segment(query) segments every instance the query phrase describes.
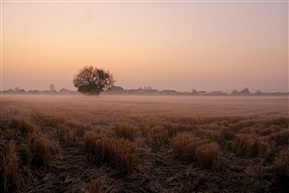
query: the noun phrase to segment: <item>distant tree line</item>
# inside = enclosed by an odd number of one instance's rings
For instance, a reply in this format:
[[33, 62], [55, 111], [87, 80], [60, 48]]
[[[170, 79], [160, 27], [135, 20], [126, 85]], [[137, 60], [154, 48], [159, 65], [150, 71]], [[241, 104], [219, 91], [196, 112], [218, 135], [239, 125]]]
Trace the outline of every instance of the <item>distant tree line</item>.
[[23, 89], [19, 89], [19, 88], [17, 89], [11, 89], [0, 91], [0, 93], [7, 94], [80, 94], [76, 91], [73, 91], [66, 89], [63, 88], [58, 91], [54, 90], [40, 90], [42, 91], [36, 90], [30, 90], [26, 91]]
[[254, 93], [250, 92], [248, 88], [246, 88], [240, 91], [234, 90], [230, 93], [227, 93], [219, 90], [215, 91], [208, 92], [203, 90], [202, 91], [198, 91], [194, 89], [193, 88], [191, 92], [185, 91], [187, 92], [181, 92], [174, 90], [160, 90], [154, 89], [151, 87], [141, 87], [138, 89], [130, 89], [126, 90], [123, 88], [119, 86], [113, 86], [110, 90], [105, 93], [112, 94], [130, 94], [151, 95], [183, 95], [204, 96], [276, 96], [285, 95], [283, 96], [289, 95], [289, 92], [261, 92], [259, 89], [258, 91]]
[[[230, 93], [228, 93], [221, 91], [213, 91], [209, 92], [202, 90], [203, 91], [198, 91], [194, 89], [193, 88], [191, 92], [181, 92], [174, 90], [160, 90], [154, 89], [151, 87], [141, 87], [137, 89], [124, 89], [123, 87], [119, 86], [112, 86], [111, 88], [103, 92], [103, 94], [112, 94], [135, 95], [180, 95], [203, 96], [288, 96], [289, 92], [263, 92], [259, 90], [254, 93], [250, 92], [251, 91], [247, 88], [246, 88], [240, 91], [234, 90]], [[43, 91], [35, 90], [31, 90], [25, 91], [25, 90], [18, 87], [14, 88], [16, 89], [11, 89], [0, 91], [0, 93], [7, 94], [60, 94], [64, 95], [73, 94], [79, 94], [81, 93], [77, 91], [73, 91], [66, 89], [63, 88], [57, 91], [52, 89], [50, 90], [41, 90]]]

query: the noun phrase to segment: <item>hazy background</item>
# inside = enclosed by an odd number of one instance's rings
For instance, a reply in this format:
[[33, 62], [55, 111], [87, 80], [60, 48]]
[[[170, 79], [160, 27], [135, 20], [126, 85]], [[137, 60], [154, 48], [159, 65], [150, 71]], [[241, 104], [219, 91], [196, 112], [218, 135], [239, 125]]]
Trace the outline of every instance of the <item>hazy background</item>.
[[269, 90], [273, 89], [288, 90], [288, 2], [284, 1], [274, 2], [185, 2], [181, 3], [173, 2], [92, 2], [88, 3], [74, 2], [67, 3], [47, 2], [38, 3], [32, 2], [18, 2], [4, 1], [2, 5], [2, 90], [18, 86], [27, 90], [31, 89], [48, 90], [51, 83], [55, 84], [55, 89], [67, 88], [74, 89], [72, 82], [73, 77], [83, 65], [94, 65], [110, 71], [116, 79], [116, 84], [126, 88], [138, 88], [142, 86], [149, 86], [159, 89], [174, 89], [180, 91], [189, 91], [193, 88], [200, 90], [221, 90], [242, 89], [246, 87], [253, 89]]

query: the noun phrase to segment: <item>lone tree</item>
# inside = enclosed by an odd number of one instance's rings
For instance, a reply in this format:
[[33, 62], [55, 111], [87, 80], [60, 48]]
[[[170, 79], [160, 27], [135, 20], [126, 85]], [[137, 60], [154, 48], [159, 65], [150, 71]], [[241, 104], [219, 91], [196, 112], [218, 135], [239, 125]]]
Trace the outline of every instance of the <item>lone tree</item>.
[[74, 78], [73, 80], [74, 86], [78, 88], [78, 91], [84, 94], [89, 95], [98, 95], [103, 91], [110, 89], [113, 85], [114, 82], [113, 77], [109, 72], [102, 69], [97, 69], [99, 68], [91, 66], [87, 66], [82, 69], [79, 72]]

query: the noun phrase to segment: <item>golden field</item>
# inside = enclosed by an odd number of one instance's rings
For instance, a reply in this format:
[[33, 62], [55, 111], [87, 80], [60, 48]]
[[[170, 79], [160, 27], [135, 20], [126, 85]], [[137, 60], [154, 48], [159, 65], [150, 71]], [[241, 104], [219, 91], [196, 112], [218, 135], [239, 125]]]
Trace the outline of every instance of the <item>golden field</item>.
[[60, 96], [54, 95], [3, 95], [1, 100], [0, 131], [0, 192], [146, 192], [280, 192], [287, 192], [289, 188], [289, 138], [288, 97], [224, 97], [166, 96], [120, 96], [102, 95], [97, 97], [77, 95]]

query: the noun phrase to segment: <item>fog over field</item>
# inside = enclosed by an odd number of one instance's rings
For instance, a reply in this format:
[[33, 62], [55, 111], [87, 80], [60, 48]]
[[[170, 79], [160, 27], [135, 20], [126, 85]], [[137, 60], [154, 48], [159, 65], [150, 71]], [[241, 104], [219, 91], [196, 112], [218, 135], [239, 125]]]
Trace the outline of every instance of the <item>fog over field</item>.
[[264, 116], [268, 115], [283, 116], [288, 116], [288, 96], [266, 97], [253, 97], [247, 96], [243, 97], [231, 96], [206, 96], [208, 97], [200, 96], [146, 96], [114, 95], [88, 96], [79, 95], [75, 96], [35, 95], [37, 96], [23, 95], [3, 95], [3, 101], [15, 101], [25, 104], [33, 104], [44, 105], [48, 107], [52, 107], [56, 109], [62, 106], [72, 108], [75, 110], [84, 111], [88, 110], [111, 111], [123, 111], [133, 113], [145, 113], [187, 116]]
[[289, 138], [288, 97], [238, 97], [228, 96], [224, 97], [172, 96], [146, 96], [104, 95], [96, 96], [68, 95], [3, 95], [1, 100], [0, 131], [0, 165], [1, 169], [0, 178], [0, 192], [144, 192], [229, 192], [287, 192], [289, 176]]

